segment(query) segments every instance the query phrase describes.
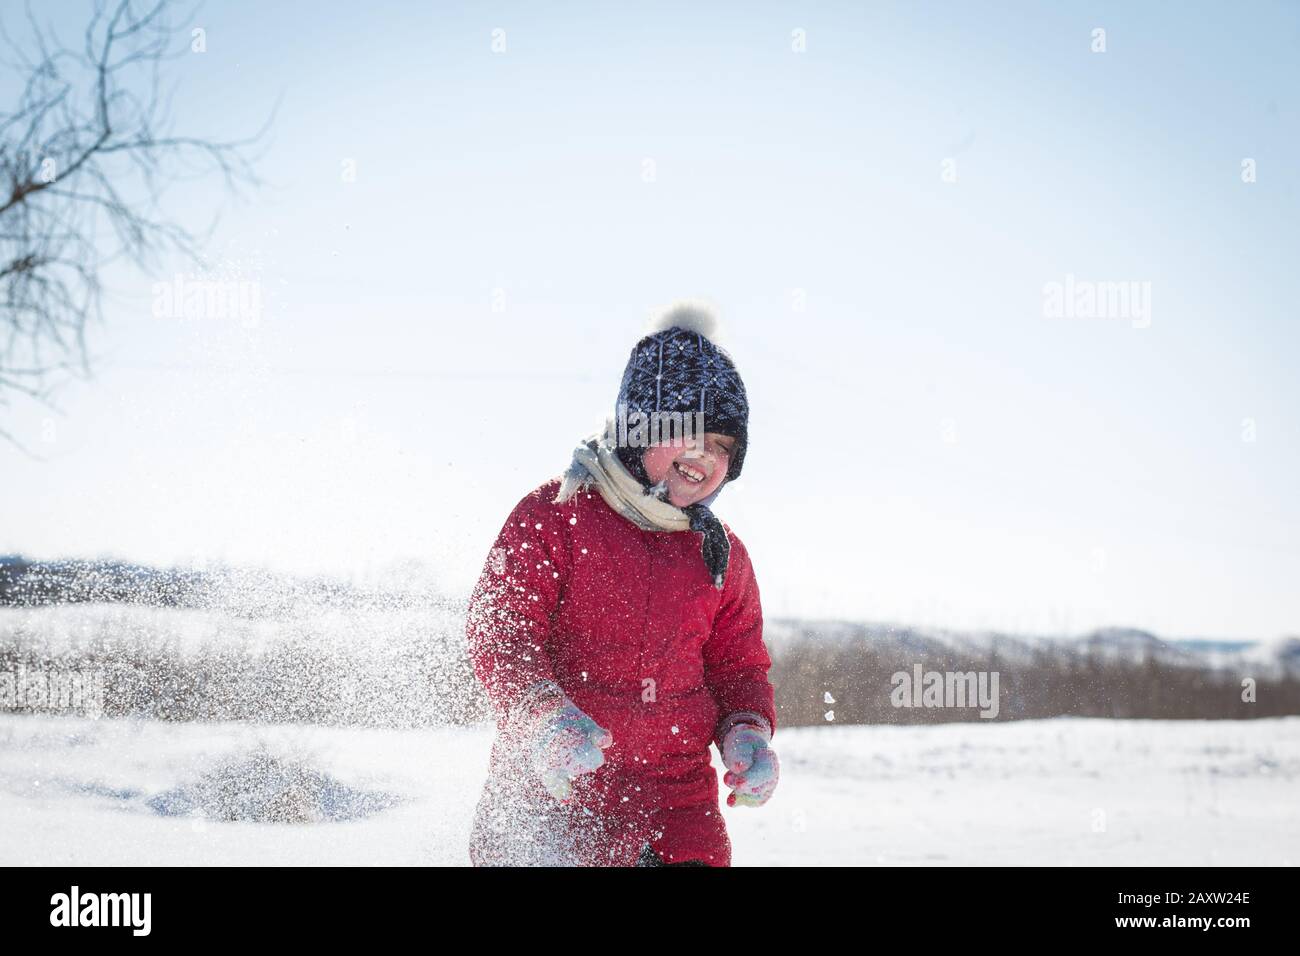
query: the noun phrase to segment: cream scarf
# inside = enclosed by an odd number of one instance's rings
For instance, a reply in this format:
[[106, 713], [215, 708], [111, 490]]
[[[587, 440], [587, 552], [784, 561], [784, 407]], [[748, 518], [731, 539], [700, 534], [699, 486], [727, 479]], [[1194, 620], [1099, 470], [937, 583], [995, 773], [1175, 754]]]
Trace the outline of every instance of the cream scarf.
[[730, 544], [720, 522], [705, 505], [698, 503], [682, 509], [659, 497], [668, 493], [665, 481], [648, 488], [629, 472], [617, 456], [611, 421], [607, 421], [605, 431], [593, 433], [577, 445], [553, 503], [564, 504], [579, 492], [594, 485], [605, 502], [616, 512], [645, 531], [699, 531], [704, 533], [702, 553], [717, 588], [723, 587]]
[[630, 473], [616, 455], [608, 429], [604, 434], [597, 432], [580, 442], [574, 450], [572, 463], [564, 475], [554, 503], [563, 504], [580, 491], [594, 484], [602, 497], [611, 508], [644, 530], [682, 531], [690, 529], [691, 519], [684, 510], [657, 496], [667, 490], [665, 482], [648, 489]]

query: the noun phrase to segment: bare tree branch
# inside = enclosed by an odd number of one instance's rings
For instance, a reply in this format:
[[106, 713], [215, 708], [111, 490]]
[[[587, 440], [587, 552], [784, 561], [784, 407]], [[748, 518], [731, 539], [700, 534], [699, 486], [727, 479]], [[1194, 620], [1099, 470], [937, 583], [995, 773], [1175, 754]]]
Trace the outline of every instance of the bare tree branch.
[[[192, 132], [173, 132], [170, 117], [170, 90], [163, 89], [161, 64], [187, 53], [193, 10], [179, 11], [171, 0], [96, 0], [79, 47], [66, 45], [26, 7], [26, 42], [18, 43], [0, 21], [0, 37], [13, 58], [0, 66], [27, 77], [12, 112], [0, 112], [0, 411], [15, 394], [47, 403], [56, 374], [89, 374], [85, 335], [88, 323], [102, 318], [104, 268], [122, 259], [144, 269], [170, 251], [201, 263], [202, 237], [161, 212], [167, 187], [195, 176], [218, 174], [231, 194], [260, 185], [253, 148], [264, 141], [276, 111], [252, 137], [218, 142]], [[0, 427], [0, 441], [14, 438]]]

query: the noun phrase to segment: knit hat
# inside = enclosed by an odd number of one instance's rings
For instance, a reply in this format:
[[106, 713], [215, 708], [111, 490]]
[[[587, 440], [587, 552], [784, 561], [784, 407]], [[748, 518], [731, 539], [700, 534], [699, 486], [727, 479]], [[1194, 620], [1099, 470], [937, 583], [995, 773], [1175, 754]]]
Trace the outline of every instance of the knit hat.
[[[740, 477], [747, 448], [749, 407], [745, 386], [729, 354], [709, 338], [716, 334], [717, 319], [706, 307], [690, 302], [678, 302], [669, 307], [652, 323], [650, 331], [633, 348], [622, 379], [614, 414], [655, 413], [703, 414], [704, 431], [736, 438], [736, 447], [729, 464], [726, 481]], [[641, 459], [645, 448], [620, 443], [617, 456], [642, 483], [651, 484]]]

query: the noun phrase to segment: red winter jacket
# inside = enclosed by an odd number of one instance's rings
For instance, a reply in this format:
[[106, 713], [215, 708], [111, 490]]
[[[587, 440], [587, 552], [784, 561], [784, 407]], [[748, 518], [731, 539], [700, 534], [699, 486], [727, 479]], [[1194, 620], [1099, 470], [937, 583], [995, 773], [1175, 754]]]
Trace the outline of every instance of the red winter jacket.
[[[724, 522], [732, 546], [723, 590], [714, 587], [703, 559], [699, 532], [644, 531], [609, 507], [595, 488], [580, 491], [565, 505], [552, 504], [560, 482], [555, 478], [526, 495], [511, 513], [496, 540], [470, 602], [467, 625], [469, 659], [497, 714], [497, 733], [470, 843], [474, 863], [518, 863], [542, 841], [537, 828], [564, 833], [580, 864], [631, 865], [646, 842], [668, 863], [691, 859], [729, 867], [732, 851], [718, 803], [719, 783], [708, 750], [726, 719], [742, 711], [760, 715], [775, 733], [774, 691], [766, 676], [771, 662], [763, 642], [760, 597], [747, 549]], [[558, 805], [518, 760], [519, 699], [527, 688], [553, 679], [576, 704], [613, 735], [602, 767], [574, 779], [571, 803]]]

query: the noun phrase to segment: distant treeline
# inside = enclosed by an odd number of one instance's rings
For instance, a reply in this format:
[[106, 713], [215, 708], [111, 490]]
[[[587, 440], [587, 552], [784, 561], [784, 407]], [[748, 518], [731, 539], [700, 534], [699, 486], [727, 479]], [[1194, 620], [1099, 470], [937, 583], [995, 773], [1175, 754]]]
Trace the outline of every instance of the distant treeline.
[[[107, 646], [96, 641], [70, 653], [43, 653], [33, 647], [0, 646], [0, 688], [6, 674], [21, 676], [30, 684], [50, 683], [46, 675], [94, 675], [94, 683], [103, 688], [97, 716], [183, 721], [237, 721], [407, 728], [469, 723], [487, 717], [467, 661], [458, 660], [452, 632], [431, 633], [426, 644], [375, 657], [325, 650], [317, 642], [288, 640], [260, 649], [241, 644], [225, 649], [210, 646], [192, 654], [177, 654], [165, 646], [152, 647], [135, 641], [117, 641]], [[51, 712], [57, 708], [25, 693], [21, 706], [7, 707], [0, 692], [0, 711]], [[69, 712], [84, 709], [67, 706], [56, 709]]]
[[[31, 694], [12, 704], [17, 675], [92, 670], [103, 689], [103, 715], [178, 720], [233, 720], [412, 727], [487, 720], [491, 713], [465, 656], [462, 607], [424, 595], [375, 601], [358, 592], [325, 585], [238, 587], [199, 572], [167, 572], [88, 563], [39, 564], [0, 559], [0, 603], [27, 607], [98, 603], [209, 611], [201, 641], [191, 640], [197, 624], [188, 610], [137, 610], [128, 618], [94, 608], [77, 609], [75, 619], [53, 609], [0, 618], [0, 709], [38, 712], [47, 708]], [[963, 707], [896, 706], [894, 674], [915, 674], [998, 674], [996, 721], [1063, 716], [1123, 718], [1232, 719], [1300, 714], [1300, 641], [1292, 640], [1275, 659], [1255, 660], [1230, 655], [1213, 661], [1137, 631], [1101, 631], [1076, 640], [1028, 641], [997, 634], [960, 638], [889, 626], [785, 620], [768, 624], [779, 724], [786, 727], [838, 724], [903, 724], [982, 720], [976, 700]], [[1253, 682], [1254, 702], [1243, 702], [1244, 681]]]
[[200, 571], [167, 570], [115, 562], [72, 560], [52, 562], [32, 562], [17, 556], [0, 556], [0, 605], [15, 606], [90, 603], [122, 603], [164, 607], [197, 606], [208, 585], [208, 577]]
[[[1000, 652], [996, 635], [983, 650], [955, 650], [907, 630], [863, 629], [855, 639], [823, 641], [817, 623], [804, 623], [773, 657], [772, 679], [777, 691], [780, 715], [788, 726], [875, 723], [906, 724], [980, 720], [979, 707], [895, 707], [895, 674], [913, 676], [918, 665], [925, 674], [998, 674], [998, 720], [1075, 716], [1117, 718], [1202, 719], [1269, 717], [1300, 714], [1300, 669], [1282, 660], [1263, 665], [1239, 659], [1214, 666], [1153, 639], [1147, 646], [1111, 646], [1101, 639], [1105, 631], [1078, 641], [1045, 642], [1033, 645], [1010, 641], [1013, 653]], [[1252, 681], [1254, 702], [1243, 701], [1246, 680]]]

